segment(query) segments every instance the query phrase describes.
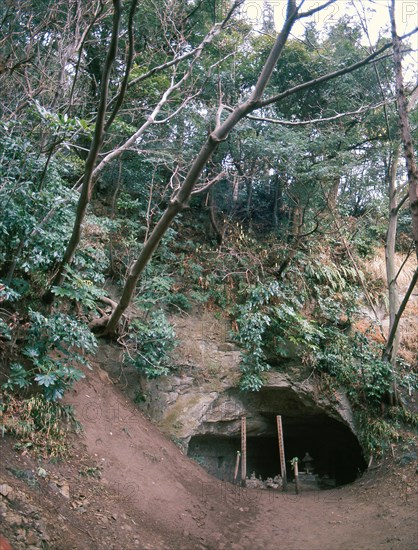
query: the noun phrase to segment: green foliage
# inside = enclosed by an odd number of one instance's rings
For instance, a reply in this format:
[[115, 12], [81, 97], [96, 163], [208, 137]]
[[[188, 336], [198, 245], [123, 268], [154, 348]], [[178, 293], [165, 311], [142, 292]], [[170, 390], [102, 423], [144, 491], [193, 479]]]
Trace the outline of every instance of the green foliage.
[[148, 378], [155, 378], [169, 373], [172, 362], [170, 355], [176, 346], [175, 333], [173, 328], [162, 311], [155, 311], [147, 318], [141, 319], [137, 318], [132, 321], [129, 328], [129, 333], [126, 339], [126, 351], [124, 355], [124, 361], [134, 366]]
[[377, 416], [366, 411], [358, 411], [356, 415], [356, 421], [358, 428], [360, 442], [364, 450], [369, 456], [373, 456], [377, 458], [382, 457], [385, 452], [390, 449], [391, 443], [395, 442], [400, 439], [399, 425], [395, 422]]
[[90, 280], [81, 277], [76, 271], [71, 268], [67, 268], [66, 275], [66, 281], [59, 287], [54, 287], [52, 290], [55, 295], [61, 298], [65, 298], [75, 302], [88, 310], [91, 310], [95, 308], [97, 299], [106, 295], [106, 293], [103, 289], [98, 287]]
[[414, 365], [410, 365], [406, 363], [402, 358], [398, 358], [397, 363], [398, 368], [396, 372], [396, 381], [399, 387], [403, 387], [407, 390], [409, 395], [413, 395], [411, 394], [418, 391], [418, 372], [414, 369]]
[[376, 406], [380, 404], [383, 397], [389, 389], [392, 381], [392, 373], [390, 364], [381, 360], [381, 348], [373, 346], [366, 336], [360, 332], [346, 333], [340, 331], [333, 327], [328, 327], [323, 330], [321, 345], [316, 354], [316, 368], [335, 377], [339, 383], [345, 387], [353, 400], [358, 401], [364, 399], [369, 403]]
[[309, 322], [299, 311], [303, 305], [290, 295], [276, 280], [270, 283], [254, 285], [246, 289], [245, 303], [237, 308], [236, 322], [238, 326], [238, 332], [233, 336], [238, 344], [245, 349], [241, 364], [242, 377], [241, 382], [242, 389], [255, 391], [260, 389], [263, 382], [262, 373], [270, 369], [266, 356], [266, 349], [270, 355], [285, 357], [290, 355], [289, 343], [300, 354], [317, 351], [317, 342], [320, 332], [313, 322]]
[[53, 132], [56, 138], [69, 139], [79, 133], [86, 133], [91, 137], [93, 134], [93, 127], [90, 121], [76, 117], [69, 117], [67, 113], [62, 114], [52, 111], [50, 111], [44, 107], [37, 101], [35, 101], [35, 107], [41, 119], [48, 127], [51, 132]]
[[20, 293], [15, 290], [4, 284], [0, 283], [0, 303], [5, 302], [14, 302], [20, 299], [21, 295]]
[[[343, 267], [338, 271], [330, 266], [320, 266], [314, 258], [311, 265], [305, 264], [305, 283], [311, 281], [310, 288], [296, 298], [293, 290], [294, 282], [283, 282], [259, 283], [246, 288], [242, 297], [243, 303], [237, 307], [236, 318], [238, 329], [233, 337], [244, 350], [241, 365], [242, 376], [241, 387], [246, 390], [259, 390], [263, 383], [263, 373], [271, 368], [271, 364], [293, 356], [301, 358], [304, 363], [335, 378], [348, 392], [354, 402], [378, 406], [390, 388], [393, 379], [391, 367], [387, 362], [381, 360], [381, 348], [361, 332], [350, 329], [350, 318], [354, 311], [353, 295], [348, 291], [354, 274], [351, 270]], [[306, 303], [312, 303], [312, 297], [316, 297], [315, 315], [319, 322], [303, 313]], [[331, 296], [340, 293], [338, 301]]]
[[74, 429], [78, 429], [79, 425], [74, 417], [71, 406], [56, 402], [50, 402], [43, 395], [34, 396], [28, 399], [20, 399], [8, 392], [3, 392], [0, 401], [0, 414], [2, 418], [3, 435], [7, 433], [13, 434], [18, 440], [15, 447], [20, 450], [32, 450], [35, 454], [47, 457], [54, 457], [66, 455], [69, 450], [68, 434]]
[[[357, 273], [353, 267], [341, 264], [337, 265], [327, 262], [327, 258], [313, 257], [304, 263], [304, 275], [311, 281], [312, 286], [319, 285], [322, 291], [324, 286], [334, 293], [337, 292], [343, 292], [349, 286], [350, 282], [355, 281], [357, 277]], [[323, 292], [318, 292], [318, 294], [323, 294]]]
[[14, 389], [26, 390], [37, 386], [48, 401], [54, 401], [62, 397], [64, 393], [73, 383], [85, 375], [77, 368], [81, 365], [90, 366], [84, 354], [91, 354], [95, 352], [97, 345], [94, 337], [85, 325], [66, 315], [60, 313], [56, 313], [46, 317], [40, 313], [30, 310], [29, 315], [30, 322], [25, 337], [25, 345], [22, 350], [22, 357], [20, 362], [16, 362], [11, 365], [9, 379], [2, 387], [9, 390]]
[[418, 413], [413, 411], [409, 411], [406, 407], [390, 407], [388, 413], [388, 417], [394, 421], [399, 423], [403, 423], [404, 425], [409, 426], [413, 428], [418, 428]]
[[46, 158], [38, 153], [27, 139], [11, 136], [7, 124], [0, 124], [0, 155], [2, 159], [0, 174], [2, 181], [0, 188], [0, 268], [7, 272], [13, 266], [11, 277], [16, 269], [22, 274], [31, 274], [40, 270], [45, 271], [53, 265], [62, 254], [73, 217], [72, 207], [76, 199], [76, 193], [68, 189], [60, 174], [59, 165], [53, 161], [49, 162], [49, 167], [46, 171]]
[[3, 340], [7, 340], [10, 341], [12, 337], [11, 331], [9, 326], [8, 325], [4, 320], [0, 318], [0, 336]]

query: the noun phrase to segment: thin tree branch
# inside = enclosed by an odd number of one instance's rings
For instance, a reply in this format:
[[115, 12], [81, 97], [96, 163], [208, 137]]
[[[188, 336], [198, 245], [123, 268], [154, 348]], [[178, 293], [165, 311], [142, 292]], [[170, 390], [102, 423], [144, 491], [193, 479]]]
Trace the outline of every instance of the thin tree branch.
[[203, 193], [204, 192], [211, 188], [214, 184], [221, 180], [227, 173], [226, 171], [223, 171], [214, 178], [208, 182], [203, 185], [202, 187], [194, 189], [191, 194], [192, 196]]
[[[361, 107], [356, 110], [338, 114], [333, 116], [327, 117], [308, 120], [298, 121], [288, 121], [284, 120], [252, 115], [247, 115], [246, 118], [262, 122], [266, 122], [286, 126], [299, 126], [320, 123], [333, 121], [348, 116], [352, 116], [356, 115], [361, 114], [370, 110], [376, 109], [386, 104], [390, 101], [383, 101], [379, 103], [374, 105]], [[396, 101], [393, 98], [390, 102]], [[232, 109], [229, 107], [225, 107], [229, 110]]]
[[416, 268], [408, 288], [396, 314], [392, 328], [388, 337], [383, 356], [387, 361], [391, 357], [393, 345], [396, 334], [400, 320], [403, 314], [413, 290], [418, 280], [418, 268]]
[[[336, 78], [354, 71], [367, 64], [375, 58], [379, 61], [378, 56], [392, 46], [392, 42], [389, 42], [360, 61], [341, 69], [332, 72], [293, 87], [285, 91], [265, 99], [257, 102], [256, 108], [260, 108], [277, 102], [293, 94], [304, 90]], [[409, 33], [400, 38], [401, 40], [417, 32], [418, 32], [418, 27]]]
[[397, 214], [402, 207], [409, 197], [409, 194], [405, 194], [404, 196], [399, 202], [394, 210], [395, 214], [396, 212]]
[[113, 109], [111, 114], [105, 125], [104, 132], [108, 131], [116, 116], [123, 102], [128, 86], [129, 77], [132, 65], [134, 53], [134, 36], [133, 21], [138, 2], [138, 0], [132, 0], [132, 2], [129, 14], [128, 29], [128, 51], [125, 72], [119, 93], [117, 95]]
[[396, 282], [404, 267], [409, 258], [412, 253], [414, 247], [412, 246], [411, 246], [406, 256], [398, 270], [393, 280]]
[[[298, 19], [305, 18], [310, 16], [324, 9], [330, 5], [336, 2], [336, 0], [329, 0], [329, 1], [321, 5], [315, 7], [305, 12], [300, 12], [297, 18]], [[303, 2], [299, 5], [299, 10], [303, 3]]]

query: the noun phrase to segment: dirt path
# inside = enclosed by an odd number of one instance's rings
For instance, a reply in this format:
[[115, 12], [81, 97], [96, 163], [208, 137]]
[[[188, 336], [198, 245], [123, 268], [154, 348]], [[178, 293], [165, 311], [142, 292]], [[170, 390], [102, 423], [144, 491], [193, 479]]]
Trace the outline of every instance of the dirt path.
[[[212, 547], [222, 539], [231, 547], [234, 537], [231, 528], [235, 531], [241, 518], [247, 520], [249, 515], [233, 506], [223, 506], [224, 495], [218, 493], [218, 484], [197, 465], [184, 456], [176, 445], [164, 437], [113, 384], [105, 372], [99, 369], [80, 383], [68, 400], [75, 407], [76, 415], [84, 427], [84, 438], [88, 452], [96, 458], [103, 468], [102, 482], [118, 497], [118, 501], [128, 506], [135, 523], [154, 533], [151, 543], [157, 548], [185, 548]], [[143, 532], [140, 539], [145, 540]], [[228, 502], [231, 497], [226, 495]]]
[[[291, 487], [288, 493], [247, 490], [215, 480], [196, 464], [187, 458], [148, 421], [113, 383], [104, 371], [95, 368], [66, 400], [75, 406], [76, 415], [84, 427], [84, 433], [76, 443], [74, 456], [67, 463], [42, 465], [48, 473], [47, 479], [38, 479], [41, 490], [37, 499], [31, 485], [10, 472], [27, 472], [29, 481], [35, 481], [38, 464], [28, 455], [13, 452], [12, 441], [1, 440], [0, 485], [7, 483], [14, 491], [5, 497], [0, 496], [0, 531], [11, 541], [13, 550], [49, 548], [60, 550], [130, 550], [135, 548], [154, 550], [331, 550], [418, 549], [418, 522], [417, 465], [412, 463], [402, 468], [383, 466], [366, 474], [356, 483], [337, 489], [293, 495]], [[96, 472], [98, 465], [102, 473], [100, 478], [79, 476], [81, 471]], [[63, 489], [67, 484], [68, 495]]]
[[270, 503], [264, 497], [261, 503], [255, 530], [256, 537], [252, 541], [253, 532], [243, 541], [242, 547], [258, 549], [274, 548], [322, 550], [346, 549], [347, 550], [388, 548], [393, 549], [418, 549], [417, 512], [417, 500], [399, 493], [397, 497], [386, 494], [380, 498], [376, 485], [371, 485], [368, 491], [359, 485], [316, 494], [307, 493], [298, 497], [278, 495], [277, 499]]
[[195, 548], [199, 545], [213, 548], [274, 549], [358, 549], [387, 548], [418, 549], [416, 476], [413, 468], [388, 480], [378, 469], [355, 484], [334, 490], [308, 493], [299, 496], [288, 494], [248, 490], [221, 483], [208, 476], [203, 470], [181, 454], [178, 448], [159, 433], [118, 390], [103, 371], [99, 371], [81, 383], [71, 399], [85, 428], [85, 437], [88, 450], [102, 462], [104, 481], [120, 492], [122, 498], [132, 502], [132, 508], [148, 526], [153, 525], [161, 535], [158, 544], [168, 544], [172, 548]]

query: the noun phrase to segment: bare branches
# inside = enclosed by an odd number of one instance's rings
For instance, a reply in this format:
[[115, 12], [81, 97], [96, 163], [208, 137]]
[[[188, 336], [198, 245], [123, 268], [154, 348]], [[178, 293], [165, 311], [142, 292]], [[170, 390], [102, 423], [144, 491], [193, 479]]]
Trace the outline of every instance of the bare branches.
[[167, 103], [172, 94], [177, 90], [188, 80], [192, 73], [193, 68], [197, 61], [201, 56], [205, 47], [207, 47], [220, 32], [225, 27], [226, 23], [232, 15], [233, 11], [241, 3], [238, 0], [234, 5], [223, 22], [224, 23], [213, 26], [198, 47], [193, 50], [193, 58], [190, 63], [188, 68], [181, 78], [176, 81], [177, 68], [174, 72], [171, 78], [171, 84], [162, 95], [160, 100], [146, 120], [135, 133], [130, 136], [123, 144], [116, 148], [103, 158], [94, 171], [93, 176], [94, 180], [105, 166], [120, 155], [127, 150], [143, 136], [150, 126], [154, 124], [161, 124], [166, 123], [179, 113], [187, 104], [200, 94], [200, 90], [186, 98], [176, 110], [168, 116], [163, 119], [159, 120], [157, 118], [162, 109]]
[[208, 190], [216, 183], [226, 176], [227, 172], [223, 171], [214, 178], [204, 184], [201, 187], [197, 188], [192, 191], [191, 195], [195, 195], [200, 194]]
[[218, 35], [220, 31], [224, 29], [234, 13], [239, 6], [242, 5], [245, 0], [236, 0], [222, 23], [214, 25], [199, 46], [172, 59], [151, 69], [145, 73], [131, 80], [128, 84], [128, 88], [129, 88], [147, 79], [157, 73], [180, 63], [181, 62], [193, 57], [197, 54], [213, 41], [213, 38]]
[[[191, 71], [191, 67], [186, 74], [175, 83], [175, 75], [172, 75], [171, 84], [163, 94], [160, 100], [147, 119], [136, 132], [129, 137], [123, 144], [116, 148], [105, 156], [94, 170], [93, 174], [93, 178], [96, 179], [98, 175], [106, 165], [116, 158], [138, 141], [140, 137], [144, 134], [151, 125], [157, 123], [157, 117], [159, 113], [168, 100], [172, 93], [180, 87], [190, 75]], [[184, 107], [185, 103], [181, 105]], [[168, 118], [165, 120], [169, 120], [169, 116]]]
[[[285, 126], [301, 126], [321, 123], [334, 121], [344, 117], [350, 116], [354, 116], [376, 109], [389, 103], [390, 101], [383, 101], [375, 105], [363, 106], [358, 109], [354, 111], [350, 111], [338, 114], [333, 116], [313, 119], [301, 121], [289, 121], [260, 116], [251, 115], [247, 115], [246, 118], [253, 120], [270, 123], [277, 124]], [[393, 98], [391, 101], [396, 101]], [[229, 106], [225, 108], [230, 109]]]

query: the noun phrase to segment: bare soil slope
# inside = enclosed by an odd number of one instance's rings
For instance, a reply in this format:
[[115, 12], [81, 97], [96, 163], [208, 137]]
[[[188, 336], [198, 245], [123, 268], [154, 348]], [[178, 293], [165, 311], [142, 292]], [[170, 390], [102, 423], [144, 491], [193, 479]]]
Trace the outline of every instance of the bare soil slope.
[[247, 490], [220, 483], [187, 458], [144, 417], [101, 369], [97, 368], [78, 384], [75, 391], [68, 397], [84, 427], [84, 433], [74, 441], [74, 453], [70, 460], [58, 464], [44, 463], [40, 472], [39, 464], [27, 455], [16, 454], [8, 437], [0, 440], [2, 456], [0, 471], [0, 530], [15, 549], [35, 548], [74, 549], [237, 549], [287, 549], [291, 550], [382, 549], [414, 550], [418, 548], [418, 524], [417, 464], [412, 462], [402, 467], [393, 462], [370, 471], [354, 484], [329, 491], [307, 492], [298, 496], [288, 493]]

